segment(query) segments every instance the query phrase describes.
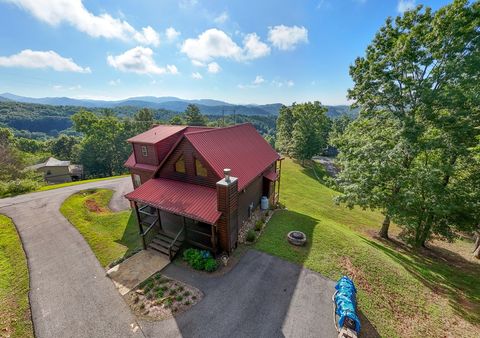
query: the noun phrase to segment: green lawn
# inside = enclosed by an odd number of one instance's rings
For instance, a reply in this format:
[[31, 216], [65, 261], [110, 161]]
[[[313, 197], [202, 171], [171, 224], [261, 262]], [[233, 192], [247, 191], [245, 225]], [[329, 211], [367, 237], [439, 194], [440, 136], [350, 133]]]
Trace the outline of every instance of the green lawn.
[[33, 337], [33, 326], [31, 320], [30, 310], [28, 297], [29, 287], [29, 276], [26, 258], [18, 234], [12, 221], [7, 217], [0, 215], [0, 337]]
[[138, 233], [138, 227], [131, 211], [125, 211], [114, 213], [108, 209], [108, 205], [113, 193], [111, 190], [103, 189], [92, 189], [82, 191], [74, 194], [67, 199], [62, 205], [60, 211], [79, 231], [83, 235], [102, 266], [106, 267], [109, 263], [130, 253], [136, 249], [141, 248], [140, 237]]
[[[281, 201], [287, 209], [275, 213], [255, 248], [305, 266], [335, 280], [345, 273], [354, 278], [359, 292], [358, 297], [360, 310], [368, 319], [363, 318], [362, 324], [369, 338], [377, 333], [385, 337], [438, 337], [442, 336], [467, 337], [477, 336], [480, 329], [480, 265], [458, 254], [455, 243], [446, 249], [438, 247], [420, 253], [410, 250], [398, 242], [382, 242], [373, 237], [380, 225], [382, 218], [380, 214], [356, 209], [351, 210], [335, 204], [332, 199], [337, 193], [318, 182], [310, 169], [305, 169], [286, 158], [282, 166]], [[307, 247], [295, 248], [287, 243], [285, 234], [295, 229], [305, 232], [309, 240]], [[399, 233], [394, 226], [391, 232]], [[322, 169], [317, 166], [317, 173]]]
[[42, 186], [35, 191], [44, 191], [61, 188], [65, 187], [78, 185], [87, 183], [100, 181], [107, 180], [124, 177], [129, 176], [129, 173], [124, 175], [113, 176], [111, 177], [97, 178], [84, 180], [69, 182], [56, 184], [46, 185]]

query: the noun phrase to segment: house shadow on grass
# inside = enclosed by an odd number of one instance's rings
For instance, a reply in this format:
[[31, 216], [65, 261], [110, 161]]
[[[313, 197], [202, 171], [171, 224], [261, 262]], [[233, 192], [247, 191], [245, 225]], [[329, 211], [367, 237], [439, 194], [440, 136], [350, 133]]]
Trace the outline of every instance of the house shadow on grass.
[[141, 237], [139, 234], [139, 230], [134, 212], [131, 212], [126, 226], [122, 236], [120, 240], [114, 241], [128, 248], [126, 252], [125, 251], [124, 257], [127, 257], [131, 255], [142, 248]]
[[[435, 293], [448, 298], [453, 310], [459, 315], [471, 323], [476, 325], [480, 320], [480, 285], [478, 281], [480, 274], [480, 268], [478, 265], [468, 261], [459, 255], [448, 250], [437, 248], [419, 251], [411, 249], [402, 243], [394, 240], [386, 241], [382, 241], [383, 245], [375, 241], [362, 237], [365, 242], [376, 249], [383, 252], [401, 265], [416, 278]], [[447, 254], [449, 259], [444, 258]]]

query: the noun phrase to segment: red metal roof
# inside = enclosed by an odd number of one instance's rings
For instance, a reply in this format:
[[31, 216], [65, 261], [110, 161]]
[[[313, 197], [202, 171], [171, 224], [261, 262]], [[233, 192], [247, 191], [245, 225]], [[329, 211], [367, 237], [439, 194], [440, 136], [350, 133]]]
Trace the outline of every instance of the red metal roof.
[[265, 178], [273, 182], [274, 180], [275, 182], [278, 178], [278, 173], [273, 170], [268, 171], [265, 175], [264, 173], [264, 176]]
[[132, 153], [124, 164], [124, 166], [128, 168], [132, 168], [141, 170], [154, 172], [157, 168], [157, 166], [153, 165], [137, 163], [135, 162], [135, 158], [134, 153]]
[[133, 143], [155, 144], [168, 137], [174, 135], [174, 134], [187, 128], [186, 126], [161, 125], [149, 129], [145, 132], [135, 136], [127, 140], [128, 142]]
[[169, 212], [211, 224], [215, 224], [221, 214], [217, 209], [217, 193], [215, 189], [210, 188], [178, 181], [160, 178], [155, 178], [149, 180], [133, 191], [125, 195], [127, 199], [150, 205], [164, 211]]
[[195, 148], [209, 164], [219, 177], [223, 177], [223, 169], [227, 168], [231, 168], [231, 175], [238, 178], [238, 189], [241, 190], [250, 183], [280, 157], [270, 145], [256, 130], [252, 124], [247, 123], [230, 127], [194, 132], [185, 133], [185, 137], [190, 141]]

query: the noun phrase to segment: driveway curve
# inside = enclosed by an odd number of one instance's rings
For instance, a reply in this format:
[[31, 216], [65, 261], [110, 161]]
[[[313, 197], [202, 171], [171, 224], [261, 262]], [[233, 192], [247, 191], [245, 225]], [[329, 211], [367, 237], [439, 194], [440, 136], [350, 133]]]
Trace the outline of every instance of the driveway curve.
[[0, 199], [0, 212], [12, 218], [20, 235], [27, 258], [30, 277], [30, 299], [32, 316], [36, 337], [144, 337], [143, 333], [129, 309], [120, 296], [109, 278], [105, 277], [105, 272], [82, 236], [61, 214], [59, 210], [62, 202], [73, 193], [90, 188], [105, 188], [115, 190], [110, 207], [115, 211], [128, 208], [128, 203], [123, 197], [124, 193], [132, 189], [131, 178], [125, 177], [109, 180], [89, 183], [46, 191], [27, 194], [10, 198]]

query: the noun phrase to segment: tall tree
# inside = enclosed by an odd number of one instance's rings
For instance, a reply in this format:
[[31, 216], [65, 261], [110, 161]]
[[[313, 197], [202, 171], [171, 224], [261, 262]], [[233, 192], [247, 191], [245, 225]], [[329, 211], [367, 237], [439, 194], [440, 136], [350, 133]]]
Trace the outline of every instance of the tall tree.
[[[471, 207], [471, 195], [465, 194], [468, 180], [463, 179], [463, 174], [474, 171], [469, 150], [475, 137], [480, 132], [474, 127], [480, 124], [480, 41], [478, 31], [480, 24], [480, 3], [457, 0], [433, 13], [431, 9], [420, 6], [393, 21], [389, 18], [368, 47], [365, 57], [357, 58], [350, 71], [355, 86], [349, 92], [349, 98], [362, 108], [361, 119], [371, 119], [388, 111], [390, 123], [399, 125], [399, 133], [395, 147], [402, 149], [390, 157], [371, 158], [371, 168], [358, 176], [348, 176], [348, 169], [340, 177], [343, 187], [361, 185], [363, 180], [368, 179], [373, 190], [381, 190], [385, 183], [381, 174], [377, 179], [367, 176], [374, 172], [401, 170], [403, 179], [395, 188], [395, 200], [389, 203], [387, 195], [378, 203], [385, 205], [387, 211], [403, 228], [403, 238], [416, 246], [423, 246], [433, 233], [451, 240], [455, 229], [470, 230], [474, 222]], [[352, 158], [344, 157], [342, 167], [351, 167], [358, 158], [369, 155], [361, 152]], [[362, 137], [352, 127], [346, 138]], [[384, 146], [383, 141], [372, 145], [380, 149]], [[356, 195], [350, 200], [355, 204]]]
[[321, 105], [318, 101], [293, 105], [292, 109], [294, 120], [291, 143], [291, 152], [293, 157], [298, 159], [303, 162], [312, 158], [312, 156], [319, 154], [326, 148], [330, 121], [326, 115], [327, 109]]
[[56, 157], [62, 160], [71, 160], [71, 161], [75, 160], [75, 152], [76, 146], [79, 142], [79, 139], [74, 137], [62, 134], [57, 138], [51, 141], [50, 144], [51, 153]]
[[202, 115], [199, 109], [196, 105], [192, 104], [189, 104], [186, 109], [184, 113], [184, 118], [187, 125], [196, 126], [205, 126], [208, 122], [206, 117]]
[[143, 108], [138, 111], [137, 111], [133, 117], [133, 120], [135, 124], [135, 128], [137, 133], [141, 133], [146, 131], [153, 127], [154, 121], [154, 113], [151, 109]]
[[292, 107], [282, 106], [279, 111], [276, 128], [276, 148], [281, 152], [287, 155], [291, 155], [291, 144], [293, 128], [295, 121], [293, 114], [292, 108], [296, 106], [293, 102]]
[[98, 116], [90, 112], [83, 111], [71, 116], [74, 123], [75, 130], [84, 134], [79, 153], [79, 162], [84, 165], [88, 175], [95, 176], [110, 176], [124, 172], [123, 164], [126, 160], [131, 152], [131, 148], [126, 141], [130, 137], [136, 133], [135, 129], [129, 121], [117, 118], [109, 114]]

